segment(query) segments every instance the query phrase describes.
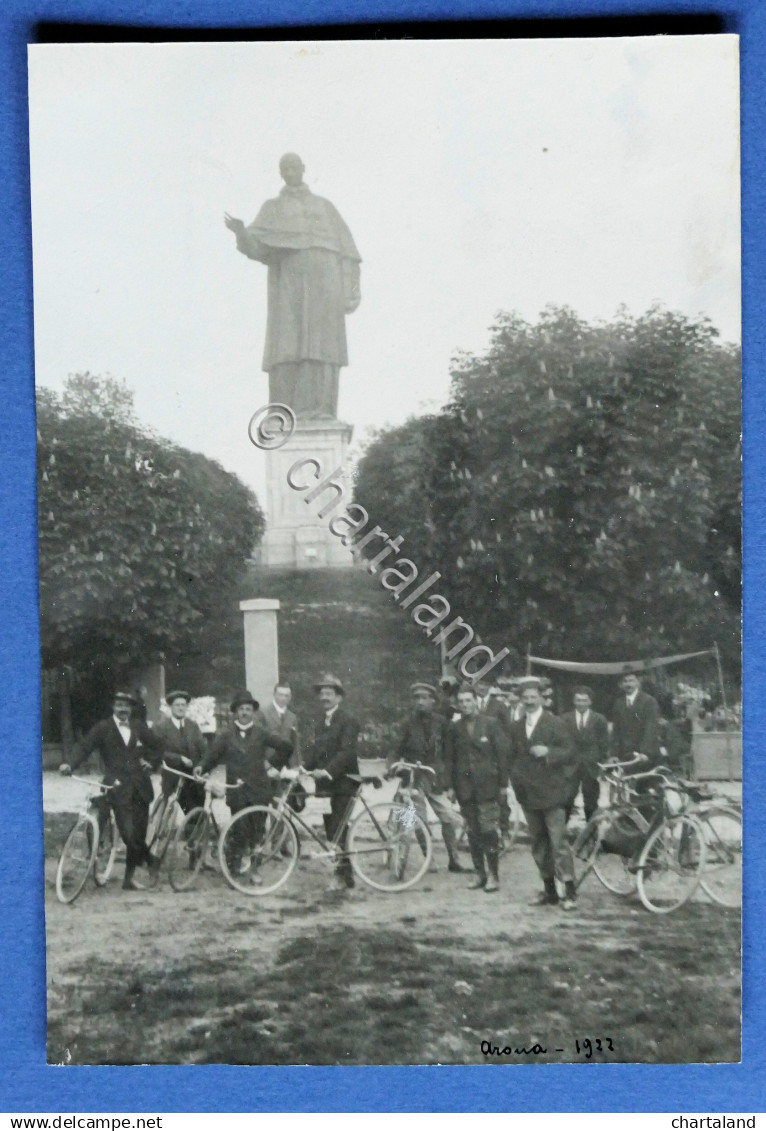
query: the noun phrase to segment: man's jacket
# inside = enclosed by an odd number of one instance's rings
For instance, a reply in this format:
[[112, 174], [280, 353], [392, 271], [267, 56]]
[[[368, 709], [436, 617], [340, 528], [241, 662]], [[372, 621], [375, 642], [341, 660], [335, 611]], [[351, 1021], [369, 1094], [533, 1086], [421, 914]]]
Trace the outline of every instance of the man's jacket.
[[153, 798], [153, 787], [148, 773], [141, 765], [142, 759], [148, 762], [155, 771], [161, 762], [162, 744], [145, 723], [130, 723], [130, 740], [126, 745], [114, 719], [110, 717], [95, 724], [81, 744], [80, 755], [70, 764], [74, 770], [94, 752], [98, 752], [104, 769], [103, 783], [107, 785], [117, 781], [122, 784], [110, 794], [111, 799], [118, 802], [136, 794], [149, 804]]
[[[527, 738], [525, 717], [512, 724], [510, 776], [514, 791], [519, 802], [525, 809], [538, 810], [564, 807], [571, 801], [578, 772], [578, 763], [570, 736], [562, 721], [544, 709], [531, 735]], [[548, 747], [548, 754], [543, 758], [536, 758], [531, 752], [531, 746], [543, 745]]]
[[248, 796], [248, 804], [268, 804], [273, 793], [267, 771], [270, 766], [279, 769], [287, 765], [292, 751], [292, 745], [287, 741], [269, 733], [263, 725], [256, 721], [251, 727], [242, 730], [233, 723], [218, 734], [211, 748], [202, 761], [201, 770], [207, 772], [217, 765], [225, 763], [227, 784], [232, 785], [241, 780], [246, 788]]
[[615, 702], [612, 712], [613, 731], [612, 736], [612, 753], [621, 761], [629, 760], [634, 752], [640, 752], [656, 762], [659, 757], [659, 709], [656, 699], [639, 689], [632, 706], [628, 704], [626, 696], [622, 696]]
[[458, 801], [464, 802], [473, 801], [481, 803], [498, 802], [501, 791], [506, 787], [508, 777], [506, 753], [506, 744], [496, 721], [487, 715], [478, 714], [469, 719], [463, 717], [449, 724], [445, 744], [445, 763], [448, 782], [455, 791]]
[[328, 727], [324, 718], [320, 718], [316, 724], [315, 738], [304, 758], [303, 764], [307, 770], [324, 769], [331, 775], [332, 782], [317, 782], [320, 791], [332, 794], [356, 794], [358, 783], [349, 779], [346, 775], [350, 774], [359, 775], [357, 748], [359, 728], [355, 720], [340, 705], [333, 713]]

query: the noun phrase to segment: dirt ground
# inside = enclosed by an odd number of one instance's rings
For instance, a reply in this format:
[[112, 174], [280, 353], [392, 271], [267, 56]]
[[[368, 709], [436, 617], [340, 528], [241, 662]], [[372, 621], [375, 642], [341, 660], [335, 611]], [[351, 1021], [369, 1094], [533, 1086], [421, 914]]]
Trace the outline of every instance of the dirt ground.
[[196, 891], [174, 894], [164, 876], [153, 892], [121, 892], [122, 863], [104, 890], [90, 883], [74, 905], [60, 905], [53, 889], [56, 860], [78, 793], [74, 783], [46, 782], [46, 917], [48, 948], [48, 1056], [51, 1063], [491, 1063], [598, 1060], [667, 1062], [739, 1060], [739, 913], [722, 910], [701, 897], [672, 916], [651, 916], [636, 899], [619, 900], [591, 878], [582, 890], [575, 913], [527, 906], [540, 886], [527, 844], [521, 842], [501, 861], [501, 891], [494, 896], [466, 889], [471, 876], [449, 874], [441, 845], [435, 854], [437, 868], [407, 893], [384, 895], [360, 884], [350, 894], [327, 891], [332, 876], [320, 862], [303, 858], [286, 887], [260, 900], [233, 892], [218, 873], [205, 872]]

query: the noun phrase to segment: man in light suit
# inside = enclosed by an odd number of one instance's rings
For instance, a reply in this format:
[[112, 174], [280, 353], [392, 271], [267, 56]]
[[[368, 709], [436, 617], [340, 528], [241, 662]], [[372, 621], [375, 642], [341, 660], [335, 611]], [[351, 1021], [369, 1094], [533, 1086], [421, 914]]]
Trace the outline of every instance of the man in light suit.
[[260, 709], [260, 715], [270, 733], [290, 742], [294, 749], [290, 760], [297, 765], [298, 751], [298, 742], [297, 719], [295, 714], [290, 708], [292, 693], [290, 685], [283, 680], [275, 685], [272, 701]]
[[573, 781], [573, 793], [566, 815], [568, 821], [571, 816], [578, 791], [582, 791], [583, 805], [586, 822], [598, 808], [599, 796], [598, 764], [607, 761], [609, 746], [608, 722], [604, 716], [592, 710], [593, 693], [588, 686], [577, 686], [573, 693], [574, 710], [561, 716], [561, 720], [568, 732], [575, 751], [577, 763], [577, 774]]
[[657, 764], [660, 756], [659, 725], [659, 706], [655, 699], [641, 690], [641, 682], [634, 672], [626, 672], [621, 679], [622, 696], [615, 702], [612, 712], [613, 729], [610, 753], [619, 761], [628, 761], [637, 753], [643, 754], [651, 764]]
[[523, 808], [531, 838], [531, 850], [545, 887], [534, 901], [536, 905], [559, 904], [556, 879], [564, 884], [566, 892], [560, 908], [567, 911], [574, 909], [576, 898], [573, 861], [566, 834], [566, 808], [571, 798], [577, 767], [573, 746], [568, 733], [561, 721], [543, 708], [539, 685], [527, 684], [521, 694], [526, 716], [512, 725], [510, 775], [516, 796]]

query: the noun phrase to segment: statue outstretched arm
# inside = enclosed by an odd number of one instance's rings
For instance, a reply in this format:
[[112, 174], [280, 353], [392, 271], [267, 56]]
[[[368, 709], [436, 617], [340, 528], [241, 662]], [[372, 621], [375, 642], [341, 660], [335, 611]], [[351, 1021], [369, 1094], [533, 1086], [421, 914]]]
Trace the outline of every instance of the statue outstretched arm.
[[225, 226], [235, 234], [237, 249], [249, 258], [265, 263], [269, 262], [269, 254], [270, 250], [257, 239], [244, 224], [242, 220], [225, 213], [224, 219]]

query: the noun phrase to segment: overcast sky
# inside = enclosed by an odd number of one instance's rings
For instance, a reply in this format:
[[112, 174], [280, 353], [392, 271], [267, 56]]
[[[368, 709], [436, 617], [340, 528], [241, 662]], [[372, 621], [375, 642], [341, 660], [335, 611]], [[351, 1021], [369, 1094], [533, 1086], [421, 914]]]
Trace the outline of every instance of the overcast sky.
[[262, 455], [247, 441], [246, 422], [268, 396], [261, 364], [265, 324], [266, 270], [235, 251], [234, 238], [223, 226], [224, 210], [249, 221], [281, 187], [277, 159], [288, 149], [301, 154], [310, 188], [333, 202], [347, 221], [362, 256], [362, 305], [347, 321], [350, 367], [341, 371], [340, 416], [355, 425], [355, 436], [442, 403], [448, 394], [450, 357], [455, 350], [483, 351], [497, 310], [515, 310], [532, 320], [547, 303], [570, 305], [588, 319], [609, 319], [621, 303], [637, 314], [656, 301], [693, 316], [706, 313], [728, 341], [740, 338], [738, 59], [734, 36], [594, 40], [299, 43], [295, 44], [46, 45], [29, 48], [36, 362], [37, 382], [57, 388], [69, 373], [85, 370], [124, 378], [136, 393], [137, 415], [164, 435], [217, 459], [255, 487], [264, 503]]

